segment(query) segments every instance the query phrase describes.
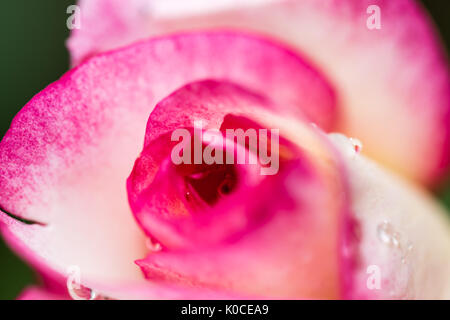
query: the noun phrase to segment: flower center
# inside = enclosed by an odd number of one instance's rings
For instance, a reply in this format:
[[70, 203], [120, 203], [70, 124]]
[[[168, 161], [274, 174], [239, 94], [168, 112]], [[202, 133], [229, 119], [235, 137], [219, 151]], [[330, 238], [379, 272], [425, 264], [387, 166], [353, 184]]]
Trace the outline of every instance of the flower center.
[[188, 202], [201, 202], [211, 206], [217, 203], [222, 198], [232, 193], [235, 189], [238, 182], [236, 169], [235, 169], [234, 165], [220, 164], [214, 164], [210, 165], [192, 165], [199, 167], [195, 169], [195, 172], [189, 175], [184, 177], [184, 179], [186, 190], [186, 194]]

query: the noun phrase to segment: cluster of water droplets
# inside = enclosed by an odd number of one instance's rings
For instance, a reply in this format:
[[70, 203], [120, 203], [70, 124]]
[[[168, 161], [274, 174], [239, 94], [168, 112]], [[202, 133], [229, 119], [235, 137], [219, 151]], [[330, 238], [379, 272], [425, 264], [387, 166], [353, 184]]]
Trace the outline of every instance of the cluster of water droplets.
[[[411, 252], [412, 252], [414, 247], [411, 241], [403, 239], [401, 235], [389, 221], [385, 220], [378, 224], [377, 229], [377, 236], [380, 242], [392, 249], [398, 250], [398, 255], [401, 262], [402, 268], [397, 270], [398, 274], [400, 275], [404, 275], [405, 277], [402, 283], [397, 283], [395, 287], [391, 289], [389, 293], [392, 297], [396, 298], [403, 297], [408, 291], [407, 289], [410, 284], [410, 271], [411, 266], [409, 262]], [[401, 279], [401, 276], [398, 278]], [[396, 255], [395, 253], [392, 254]]]
[[400, 245], [400, 234], [394, 230], [393, 226], [387, 221], [385, 220], [377, 226], [377, 235], [379, 240], [383, 243], [390, 246], [399, 247]]
[[384, 219], [377, 227], [377, 236], [380, 241], [386, 245], [396, 248], [401, 249], [402, 256], [401, 261], [404, 265], [407, 261], [407, 259], [413, 249], [413, 245], [411, 241], [405, 241], [407, 242], [402, 241], [400, 233], [395, 230], [391, 223]]

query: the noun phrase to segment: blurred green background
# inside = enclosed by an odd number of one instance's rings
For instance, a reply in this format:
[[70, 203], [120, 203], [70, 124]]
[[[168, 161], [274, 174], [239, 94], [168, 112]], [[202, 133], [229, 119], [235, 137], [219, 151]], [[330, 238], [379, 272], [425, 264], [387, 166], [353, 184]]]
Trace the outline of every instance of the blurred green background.
[[[69, 5], [75, 4], [75, 0], [40, 0], [36, 1], [24, 0], [2, 1], [0, 12], [1, 34], [1, 55], [0, 112], [0, 138], [4, 135], [13, 117], [33, 96], [44, 88], [50, 83], [58, 79], [69, 67], [69, 59], [65, 44], [69, 31], [66, 27], [66, 20], [68, 16], [66, 10]], [[23, 262], [12, 253], [0, 239], [0, 299], [14, 299], [25, 286], [35, 281], [33, 273]], [[423, 2], [436, 22], [448, 50], [450, 42], [450, 0], [424, 0]], [[450, 181], [438, 190], [438, 196], [450, 207]]]

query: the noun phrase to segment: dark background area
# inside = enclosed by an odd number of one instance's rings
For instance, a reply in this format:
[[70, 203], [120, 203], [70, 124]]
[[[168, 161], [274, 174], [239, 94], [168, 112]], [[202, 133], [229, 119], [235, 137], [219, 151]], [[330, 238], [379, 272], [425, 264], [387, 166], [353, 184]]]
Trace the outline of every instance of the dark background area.
[[[67, 15], [66, 10], [69, 5], [76, 3], [72, 0], [10, 0], [1, 2], [0, 9], [1, 56], [0, 105], [0, 137], [2, 137], [8, 128], [13, 117], [32, 97], [52, 82], [58, 79], [69, 67], [69, 57], [65, 45], [69, 32], [66, 26]], [[34, 272], [12, 253], [0, 239], [0, 299], [14, 299], [25, 286], [35, 281]], [[432, 16], [446, 45], [448, 53], [450, 41], [450, 0], [422, 0]], [[450, 208], [450, 181], [436, 193]]]

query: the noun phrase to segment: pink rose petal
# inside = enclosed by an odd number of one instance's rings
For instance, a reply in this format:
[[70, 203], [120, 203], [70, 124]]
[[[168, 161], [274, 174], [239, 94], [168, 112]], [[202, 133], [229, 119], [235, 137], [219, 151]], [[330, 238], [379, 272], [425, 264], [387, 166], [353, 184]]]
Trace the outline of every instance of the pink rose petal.
[[[116, 48], [151, 35], [157, 35], [196, 29], [232, 29], [256, 31], [284, 41], [305, 54], [329, 76], [336, 89], [342, 111], [339, 115], [338, 131], [357, 137], [363, 142], [365, 153], [409, 178], [428, 184], [440, 179], [447, 171], [450, 160], [450, 81], [448, 64], [433, 27], [423, 9], [414, 0], [335, 0], [291, 0], [253, 1], [167, 0], [163, 1], [149, 0], [124, 1], [120, 0], [108, 0], [92, 1], [80, 1], [83, 17], [83, 28], [73, 31], [68, 42], [74, 64], [96, 53]], [[381, 16], [381, 28], [371, 30], [366, 26], [373, 14], [373, 6], [378, 6]]]
[[70, 298], [69, 296], [65, 295], [58, 294], [40, 287], [33, 286], [27, 288], [21, 293], [17, 299], [20, 300], [66, 300]]
[[[351, 209], [357, 224], [353, 231], [354, 237], [348, 238], [347, 251], [355, 254], [349, 289], [346, 297], [356, 299], [450, 299], [450, 223], [446, 212], [426, 191], [394, 175], [363, 156], [355, 153], [353, 144], [345, 136], [333, 134], [331, 139], [340, 152], [346, 168], [352, 201]], [[373, 277], [379, 277], [379, 281]]]
[[80, 267], [83, 284], [91, 288], [95, 282], [113, 285], [142, 280], [141, 271], [132, 261], [146, 256], [145, 237], [134, 220], [127, 202], [125, 182], [144, 140], [145, 126], [150, 113], [157, 102], [185, 83], [207, 78], [231, 81], [257, 92], [265, 92], [269, 98], [300, 113], [302, 109], [312, 106], [322, 109], [326, 120], [334, 106], [333, 94], [325, 81], [305, 61], [288, 50], [264, 39], [231, 33], [210, 33], [206, 34], [183, 35], [146, 41], [116, 52], [99, 55], [71, 71], [37, 95], [18, 114], [0, 144], [0, 208], [18, 217], [36, 222], [31, 225], [24, 224], [1, 212], [0, 217], [1, 230], [10, 245], [42, 272], [53, 278], [64, 277], [69, 266]]
[[[340, 181], [339, 163], [334, 157], [334, 153], [311, 125], [303, 122], [284, 123], [276, 121], [281, 109], [263, 99], [236, 86], [222, 82], [205, 81], [186, 85], [159, 103], [151, 115], [147, 126], [146, 143], [128, 182], [128, 187], [131, 206], [139, 222], [150, 236], [162, 244], [162, 251], [150, 253], [146, 258], [137, 262], [151, 282], [178, 285], [182, 288], [212, 289], [271, 298], [339, 298], [345, 285], [341, 281], [342, 268], [340, 255], [341, 225], [348, 223], [345, 196], [345, 182]], [[187, 177], [171, 163], [170, 152], [174, 145], [170, 141], [170, 133], [176, 128], [193, 127], [193, 121], [205, 120], [205, 129], [214, 128], [223, 130], [227, 128], [280, 128], [280, 140], [293, 135], [301, 150], [288, 141], [281, 140], [280, 171], [276, 175], [260, 177], [255, 186], [250, 184], [250, 177], [242, 177], [242, 173], [237, 173], [237, 184], [230, 194], [221, 197], [217, 203], [210, 203], [207, 209], [193, 207], [194, 195], [186, 202], [184, 189], [177, 190], [177, 174], [183, 182], [191, 174], [186, 164]], [[207, 175], [205, 183], [207, 190], [216, 188], [214, 182]], [[313, 148], [320, 148], [322, 159], [317, 159]], [[245, 116], [256, 122], [261, 121], [262, 127], [245, 120]], [[193, 171], [196, 165], [189, 165]]]

